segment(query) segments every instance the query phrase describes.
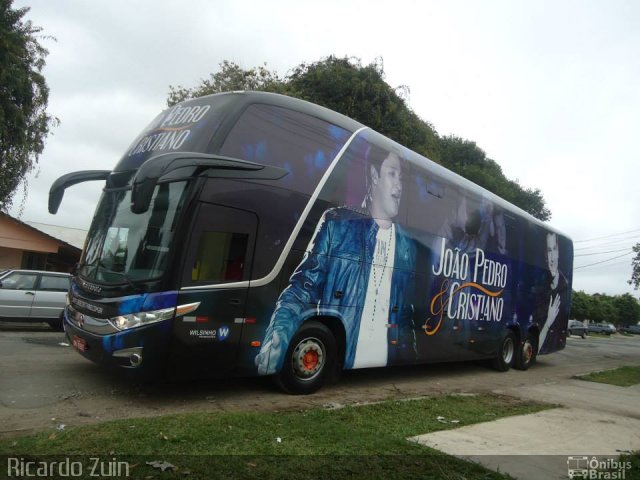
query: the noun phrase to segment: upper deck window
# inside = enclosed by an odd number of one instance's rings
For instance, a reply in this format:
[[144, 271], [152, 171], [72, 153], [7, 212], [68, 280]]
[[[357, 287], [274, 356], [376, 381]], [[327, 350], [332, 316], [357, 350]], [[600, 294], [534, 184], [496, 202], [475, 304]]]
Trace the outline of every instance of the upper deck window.
[[221, 150], [221, 155], [237, 158], [263, 164], [278, 166], [287, 170], [289, 174], [278, 182], [283, 186], [299, 192], [310, 194], [314, 191], [320, 179], [351, 134], [347, 130], [306, 114], [284, 108], [261, 104], [253, 104], [246, 109], [227, 137]]
[[145, 161], [153, 156], [180, 151], [187, 152], [206, 152], [207, 147], [223, 121], [229, 106], [233, 103], [234, 95], [224, 94], [195, 99], [175, 105], [165, 110], [154, 119], [132, 143], [114, 170], [121, 171], [137, 169]]

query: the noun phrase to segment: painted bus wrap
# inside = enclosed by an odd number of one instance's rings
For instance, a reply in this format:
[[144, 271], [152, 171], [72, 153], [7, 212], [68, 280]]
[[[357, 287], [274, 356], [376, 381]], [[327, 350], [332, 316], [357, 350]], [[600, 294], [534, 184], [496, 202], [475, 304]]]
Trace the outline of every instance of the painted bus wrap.
[[65, 320], [67, 335], [80, 353], [97, 362], [124, 367], [127, 371], [185, 376], [220, 375], [274, 375], [287, 392], [308, 393], [320, 387], [334, 370], [484, 358], [492, 359], [496, 369], [527, 368], [540, 355], [564, 349], [570, 305], [573, 248], [571, 240], [507, 202], [437, 164], [346, 117], [310, 103], [274, 94], [246, 92], [214, 95], [185, 102], [163, 112], [135, 139], [113, 171], [68, 174], [52, 186], [50, 208], [56, 211], [66, 187], [84, 180], [105, 179], [105, 185], [73, 283]]

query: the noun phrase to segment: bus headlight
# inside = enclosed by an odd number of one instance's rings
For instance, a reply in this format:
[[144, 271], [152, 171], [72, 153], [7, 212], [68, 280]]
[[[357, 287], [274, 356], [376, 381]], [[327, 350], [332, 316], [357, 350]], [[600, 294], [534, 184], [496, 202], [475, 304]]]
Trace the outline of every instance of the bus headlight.
[[200, 304], [200, 302], [190, 304], [182, 305], [175, 308], [169, 308], [158, 310], [145, 312], [141, 312], [118, 316], [109, 319], [109, 321], [117, 330], [125, 330], [147, 325], [181, 316], [196, 310]]

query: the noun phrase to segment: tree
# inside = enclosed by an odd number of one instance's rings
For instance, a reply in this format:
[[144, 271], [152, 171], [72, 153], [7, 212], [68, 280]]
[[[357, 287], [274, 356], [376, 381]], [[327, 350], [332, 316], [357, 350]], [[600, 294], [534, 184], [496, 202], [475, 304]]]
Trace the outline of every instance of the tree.
[[57, 124], [58, 120], [46, 113], [49, 90], [42, 72], [48, 52], [39, 42], [41, 29], [24, 18], [28, 11], [28, 7], [12, 9], [13, 0], [0, 0], [0, 210], [7, 210], [12, 204], [13, 194], [22, 181], [27, 192], [26, 176], [33, 168], [42, 152], [50, 128]]
[[551, 213], [545, 205], [544, 199], [539, 189], [527, 189], [522, 187], [517, 180], [513, 181], [506, 178], [499, 164], [486, 156], [485, 152], [473, 142], [453, 135], [442, 137], [441, 142], [441, 152], [442, 164], [453, 171], [512, 203], [544, 222], [550, 219]]
[[628, 281], [629, 284], [634, 286], [636, 290], [640, 288], [640, 242], [633, 247], [633, 252], [635, 253], [635, 257], [632, 260], [632, 275], [631, 280]]
[[170, 91], [168, 101], [168, 106], [172, 106], [180, 102], [185, 100], [223, 92], [242, 90], [251, 90], [280, 92], [284, 89], [282, 81], [275, 72], [270, 71], [266, 68], [266, 64], [260, 67], [244, 70], [236, 64], [226, 60], [219, 64], [220, 71], [210, 75], [209, 79], [202, 80], [201, 84], [197, 87], [191, 88], [186, 88], [182, 86], [170, 86]]
[[572, 301], [570, 318], [580, 320], [582, 321], [592, 319], [592, 304], [590, 295], [587, 294], [582, 291], [576, 292], [574, 291], [572, 295]]
[[[467, 168], [473, 166], [480, 166], [486, 164], [487, 160], [485, 152], [477, 146], [475, 142], [470, 141], [454, 135], [442, 137], [442, 154], [445, 160], [446, 166], [457, 173], [462, 173]], [[496, 164], [499, 175], [502, 175], [502, 169]]]
[[618, 320], [622, 325], [626, 326], [638, 324], [640, 321], [640, 302], [630, 294], [628, 293], [614, 298], [614, 302], [617, 312], [617, 316]]
[[321, 105], [341, 113], [360, 122], [405, 146], [436, 161], [440, 161], [440, 138], [431, 124], [420, 119], [407, 105], [404, 99], [409, 89], [405, 86], [392, 87], [384, 81], [383, 61], [379, 58], [368, 65], [363, 65], [358, 58], [339, 58], [330, 56], [322, 60], [309, 64], [302, 64], [292, 70], [287, 80], [287, 94]]
[[600, 323], [604, 322], [611, 323], [618, 323], [617, 314], [617, 310], [614, 303], [614, 297], [603, 294], [596, 293], [591, 296], [591, 310], [590, 319]]
[[577, 292], [573, 291], [572, 298], [571, 317], [580, 320], [592, 320], [598, 322], [608, 322], [620, 325], [633, 325], [640, 322], [640, 304], [637, 299], [630, 294], [611, 296], [597, 293], [592, 295], [587, 294], [581, 291]]

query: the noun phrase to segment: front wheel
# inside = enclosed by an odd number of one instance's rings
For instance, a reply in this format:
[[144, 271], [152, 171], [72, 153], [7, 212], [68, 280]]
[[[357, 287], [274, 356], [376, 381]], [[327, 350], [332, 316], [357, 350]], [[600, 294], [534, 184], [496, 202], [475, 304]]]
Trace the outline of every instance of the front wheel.
[[513, 363], [516, 349], [516, 344], [515, 335], [509, 330], [502, 339], [499, 349], [497, 357], [493, 359], [492, 366], [495, 370], [503, 372], [508, 371]]
[[528, 333], [523, 343], [515, 356], [515, 368], [519, 370], [526, 370], [535, 362], [537, 354], [537, 336], [531, 333]]
[[321, 323], [312, 321], [304, 324], [293, 338], [289, 345], [281, 372], [275, 376], [276, 381], [283, 390], [292, 394], [310, 394], [321, 388], [334, 372], [336, 368], [337, 352], [336, 341], [331, 331]]

